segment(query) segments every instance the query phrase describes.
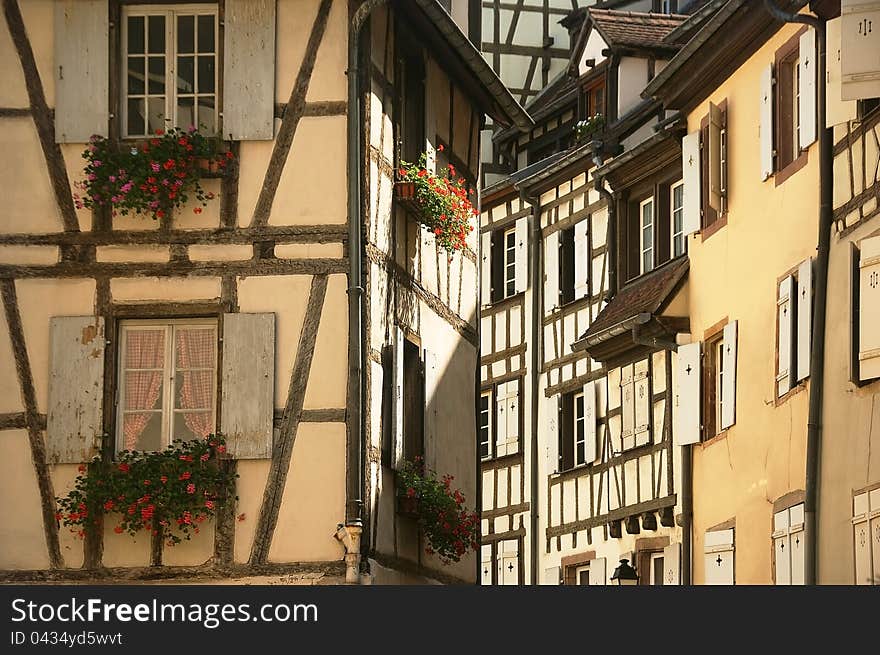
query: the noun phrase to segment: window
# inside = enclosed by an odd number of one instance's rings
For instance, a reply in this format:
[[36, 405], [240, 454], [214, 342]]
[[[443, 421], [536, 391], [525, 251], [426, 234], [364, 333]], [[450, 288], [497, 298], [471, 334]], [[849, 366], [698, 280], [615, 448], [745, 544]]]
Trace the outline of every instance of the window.
[[[700, 185], [701, 213], [701, 229], [707, 230], [726, 216], [729, 202], [728, 145], [728, 127], [727, 104], [726, 99], [718, 105], [710, 102], [709, 113], [701, 122], [700, 152], [701, 175], [697, 181]], [[718, 228], [725, 223], [720, 222]], [[699, 179], [704, 180], [701, 184]]]
[[585, 433], [584, 398], [584, 393], [579, 393], [574, 396], [573, 402], [574, 406], [574, 431], [573, 435], [574, 443], [574, 462], [575, 466], [580, 466], [586, 464]]
[[777, 397], [783, 397], [809, 376], [811, 348], [812, 292], [812, 259], [806, 259], [798, 268], [782, 278], [778, 285], [777, 308], [777, 360], [776, 373]]
[[853, 314], [851, 322], [851, 381], [858, 385], [862, 385], [880, 377], [880, 235], [863, 239], [852, 250], [852, 259], [851, 304]]
[[559, 279], [559, 305], [563, 305], [575, 299], [575, 267], [576, 263], [575, 254], [575, 228], [571, 227], [560, 231], [559, 238], [559, 255], [558, 259]]
[[802, 503], [775, 513], [772, 538], [774, 551], [774, 580], [776, 585], [803, 585], [805, 577], [804, 542], [804, 504]]
[[640, 224], [641, 274], [643, 274], [652, 270], [654, 266], [654, 201], [652, 197], [641, 202], [639, 206]]
[[678, 9], [678, 0], [654, 0], [652, 7], [653, 11], [665, 14], [674, 14]]
[[123, 321], [120, 325], [117, 443], [117, 449], [155, 451], [167, 447], [172, 441], [202, 438], [214, 432], [216, 416], [217, 355], [218, 340], [217, 323], [215, 319], [193, 320], [163, 321]]
[[505, 231], [503, 236], [504, 260], [504, 275], [503, 279], [504, 285], [504, 297], [510, 297], [516, 293], [516, 235], [515, 230], [511, 228]]
[[583, 89], [583, 103], [584, 119], [588, 119], [596, 115], [603, 115], [606, 113], [605, 108], [605, 81], [604, 75]]
[[516, 585], [520, 584], [521, 576], [519, 555], [520, 549], [520, 539], [509, 539], [481, 545], [481, 585]]
[[649, 564], [649, 584], [653, 586], [663, 586], [664, 582], [664, 573], [665, 569], [663, 552], [657, 552], [652, 554], [651, 552]]
[[496, 303], [525, 291], [527, 284], [527, 255], [526, 251], [528, 223], [528, 217], [523, 217], [516, 220], [513, 226], [492, 230], [481, 234], [481, 294], [484, 304]]
[[672, 185], [670, 192], [670, 218], [671, 222], [670, 226], [671, 240], [671, 258], [675, 258], [684, 254], [686, 249], [686, 242], [683, 225], [683, 209], [684, 187], [683, 182], [679, 181]]
[[590, 586], [590, 568], [588, 564], [584, 566], [580, 566], [575, 569], [575, 575], [576, 585], [583, 586]]
[[734, 529], [721, 529], [706, 532], [704, 538], [704, 585], [735, 585], [734, 554], [735, 550], [734, 543]]
[[799, 92], [798, 83], [799, 61], [798, 49], [796, 48], [781, 57], [777, 65], [777, 113], [778, 119], [776, 136], [777, 170], [782, 170], [792, 163], [800, 155], [799, 140]]
[[424, 369], [420, 354], [420, 347], [406, 339], [403, 345], [403, 455], [405, 459], [412, 460], [418, 456], [424, 457]]
[[[404, 37], [399, 39], [399, 47], [402, 54], [398, 64], [398, 73], [402, 82], [402, 92], [400, 98], [400, 109], [401, 123], [399, 127], [400, 140], [399, 149], [399, 157], [408, 163], [417, 162], [426, 147], [425, 73], [424, 62], [419, 47]], [[399, 24], [395, 34], [402, 35], [408, 32]]]
[[492, 455], [491, 441], [492, 433], [492, 396], [491, 392], [483, 392], [480, 397], [479, 415], [480, 459], [489, 459]]
[[721, 432], [723, 403], [724, 349], [723, 331], [707, 340], [705, 346], [704, 404], [704, 439], [710, 439]]
[[853, 500], [853, 516], [852, 520], [853, 530], [854, 558], [854, 581], [856, 585], [880, 585], [880, 486], [872, 489], [863, 491], [854, 495]]
[[171, 126], [187, 127], [191, 125], [208, 133], [217, 132], [218, 46], [217, 5], [205, 4], [173, 6], [132, 5], [123, 7], [123, 22], [122, 39], [126, 73], [122, 80], [122, 131], [124, 137], [143, 137]]
[[496, 400], [494, 422], [495, 420], [495, 440], [494, 451], [490, 456], [499, 457], [519, 453], [519, 439], [521, 424], [520, 401], [519, 401], [521, 381], [518, 379], [498, 384], [495, 389]]

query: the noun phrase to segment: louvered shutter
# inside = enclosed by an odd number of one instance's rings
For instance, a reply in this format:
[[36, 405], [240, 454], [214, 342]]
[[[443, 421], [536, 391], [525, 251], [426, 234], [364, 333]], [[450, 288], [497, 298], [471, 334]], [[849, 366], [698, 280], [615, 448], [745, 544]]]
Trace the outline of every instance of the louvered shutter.
[[761, 179], [766, 181], [773, 173], [774, 158], [773, 141], [773, 69], [772, 64], [768, 64], [762, 72], [760, 86], [759, 138], [761, 173]]
[[595, 461], [598, 457], [597, 438], [597, 417], [596, 408], [597, 396], [596, 381], [594, 380], [586, 383], [583, 388], [585, 451], [585, 462], [589, 464]]
[[792, 276], [788, 276], [781, 281], [778, 289], [777, 312], [778, 316], [777, 373], [777, 395], [781, 397], [793, 387], [792, 380], [792, 344], [795, 324], [792, 320], [791, 311], [791, 297], [795, 284]]
[[710, 207], [720, 213], [721, 207], [722, 188], [721, 183], [722, 178], [721, 171], [721, 134], [723, 127], [722, 110], [710, 101], [709, 106], [708, 139], [707, 157], [708, 161], [708, 203]]
[[522, 217], [515, 222], [515, 240], [516, 244], [515, 259], [515, 285], [516, 293], [524, 292], [528, 287], [528, 217]]
[[220, 427], [226, 440], [229, 454], [235, 459], [269, 459], [272, 453], [273, 439], [275, 352], [275, 315], [270, 313], [262, 314], [231, 313], [223, 315], [223, 334], [222, 349], [223, 357], [221, 413]]
[[[859, 380], [865, 381], [880, 377], [880, 236], [863, 239], [860, 243], [859, 286], [859, 342], [858, 346]], [[880, 22], [877, 29], [880, 31]]]
[[99, 452], [103, 434], [105, 326], [103, 318], [96, 316], [66, 316], [51, 318], [50, 323], [50, 342], [49, 363], [50, 369], [46, 445], [46, 460], [51, 464], [87, 462]]
[[596, 558], [590, 561], [589, 568], [590, 573], [589, 578], [589, 582], [590, 586], [603, 586], [607, 584], [607, 567], [606, 558]]
[[491, 252], [491, 232], [485, 232], [481, 234], [481, 267], [480, 271], [481, 285], [481, 305], [486, 306], [490, 305], [492, 301]]
[[680, 585], [681, 544], [674, 543], [664, 548], [663, 554], [664, 564], [663, 585], [668, 586], [675, 586]]
[[698, 342], [679, 346], [677, 353], [677, 368], [676, 373], [677, 387], [675, 409], [675, 443], [681, 446], [700, 442], [701, 358], [701, 344]]
[[560, 249], [560, 231], [555, 231], [548, 235], [545, 241], [545, 262], [544, 269], [545, 273], [544, 300], [545, 310], [549, 311], [559, 306], [559, 263], [561, 254]]
[[816, 33], [812, 28], [808, 28], [805, 33], [801, 35], [799, 42], [799, 55], [798, 78], [799, 102], [798, 106], [799, 118], [799, 145], [801, 149], [805, 149], [816, 140], [817, 135], [816, 128], [817, 119], [816, 72], [817, 68], [816, 45]]
[[700, 230], [701, 222], [701, 171], [700, 148], [700, 130], [688, 134], [682, 138], [683, 204], [683, 212], [682, 217], [684, 237]]
[[650, 425], [652, 414], [652, 404], [650, 394], [650, 390], [647, 361], [643, 361], [636, 364], [634, 368], [633, 393], [634, 411], [634, 442], [636, 446], [644, 445], [650, 442]]
[[546, 445], [547, 461], [547, 475], [551, 475], [559, 472], [559, 403], [558, 396], [552, 396], [544, 400], [546, 411], [547, 441]]
[[224, 138], [232, 140], [272, 140], [274, 136], [276, 0], [226, 0], [224, 8], [224, 48], [222, 125]]
[[402, 466], [404, 459], [404, 399], [403, 395], [404, 367], [404, 335], [400, 327], [394, 326], [392, 365], [391, 439], [392, 467], [396, 470]]
[[737, 367], [737, 355], [738, 321], [733, 321], [724, 326], [723, 337], [723, 377], [721, 393], [722, 401], [721, 429], [725, 429], [735, 424], [735, 414]]
[[[866, 99], [880, 96], [880, 5], [874, 0], [841, 0], [841, 62], [843, 87], [842, 96], [844, 100]], [[874, 29], [875, 24], [879, 29]]]
[[439, 396], [437, 392], [437, 385], [439, 381], [439, 374], [436, 354], [425, 348], [423, 352], [424, 364], [424, 441], [425, 463], [428, 468], [436, 469], [438, 448], [440, 447], [438, 435], [439, 428], [438, 407]]
[[841, 62], [841, 18], [837, 17], [826, 22], [826, 28], [827, 49], [826, 64], [826, 128], [857, 119], [857, 102], [853, 100], [842, 100]]
[[575, 300], [588, 296], [588, 281], [590, 265], [590, 260], [588, 246], [588, 230], [589, 220], [584, 220], [574, 224], [574, 296]]
[[774, 516], [774, 529], [773, 534], [775, 581], [776, 585], [791, 585], [791, 548], [789, 536], [789, 511], [786, 509], [778, 512]]
[[797, 280], [797, 306], [796, 310], [797, 326], [797, 381], [801, 381], [807, 378], [810, 373], [811, 339], [812, 305], [812, 259], [807, 259], [799, 265]]

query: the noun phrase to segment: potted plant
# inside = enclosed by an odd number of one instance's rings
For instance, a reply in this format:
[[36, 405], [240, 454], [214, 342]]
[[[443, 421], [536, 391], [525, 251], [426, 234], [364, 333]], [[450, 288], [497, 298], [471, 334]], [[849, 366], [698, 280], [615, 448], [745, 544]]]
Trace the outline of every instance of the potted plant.
[[435, 472], [425, 468], [423, 460], [418, 456], [412, 461], [406, 461], [398, 472], [397, 482], [398, 498], [398, 512], [415, 518], [427, 541], [425, 552], [430, 555], [436, 554], [443, 564], [457, 562], [470, 549], [478, 550], [479, 546], [479, 515], [468, 510], [465, 505], [466, 499], [460, 490], [452, 488], [453, 475], [445, 475], [438, 479]]
[[167, 131], [159, 130], [149, 139], [137, 145], [123, 144], [98, 136], [93, 136], [82, 156], [86, 161], [85, 180], [74, 183], [80, 193], [74, 193], [76, 208], [110, 207], [113, 215], [135, 213], [150, 215], [154, 220], [164, 218], [167, 214], [195, 197], [201, 204], [192, 210], [198, 214], [216, 194], [203, 190], [200, 179], [220, 175], [233, 163], [233, 153], [222, 151], [219, 139], [202, 134], [191, 126], [187, 131], [175, 127]]
[[[424, 228], [436, 238], [438, 245], [451, 254], [466, 247], [466, 237], [473, 229], [470, 218], [478, 216], [478, 212], [473, 206], [470, 200], [471, 191], [467, 188], [466, 180], [458, 175], [453, 164], [446, 165], [437, 175], [426, 168], [427, 155], [423, 152], [417, 164], [401, 162], [395, 187], [396, 198], [408, 205]], [[443, 152], [443, 146], [439, 145], [437, 150]]]
[[118, 534], [127, 533], [133, 536], [142, 531], [162, 536], [168, 545], [174, 545], [199, 533], [199, 526], [215, 514], [220, 502], [233, 495], [236, 475], [224, 472], [217, 464], [226, 451], [224, 439], [209, 434], [205, 439], [174, 443], [164, 450], [155, 452], [123, 451], [115, 461], [107, 462], [96, 456], [90, 463], [81, 465], [73, 488], [65, 497], [57, 499], [59, 510], [55, 517], [82, 539], [89, 522], [97, 526], [97, 514], [116, 515], [114, 530]]
[[586, 141], [590, 137], [601, 130], [605, 125], [605, 119], [604, 115], [600, 113], [599, 113], [578, 122], [575, 127], [576, 139], [580, 142]]

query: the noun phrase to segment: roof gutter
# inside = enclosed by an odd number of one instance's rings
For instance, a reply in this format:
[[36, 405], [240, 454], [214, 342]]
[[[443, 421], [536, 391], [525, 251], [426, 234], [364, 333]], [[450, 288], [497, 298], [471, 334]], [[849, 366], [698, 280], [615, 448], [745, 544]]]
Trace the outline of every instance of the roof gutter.
[[607, 341], [615, 336], [637, 329], [637, 326], [647, 324], [651, 319], [652, 315], [647, 312], [643, 312], [619, 322], [590, 337], [585, 337], [572, 344], [572, 351], [576, 352], [586, 350], [588, 346], [593, 346]]

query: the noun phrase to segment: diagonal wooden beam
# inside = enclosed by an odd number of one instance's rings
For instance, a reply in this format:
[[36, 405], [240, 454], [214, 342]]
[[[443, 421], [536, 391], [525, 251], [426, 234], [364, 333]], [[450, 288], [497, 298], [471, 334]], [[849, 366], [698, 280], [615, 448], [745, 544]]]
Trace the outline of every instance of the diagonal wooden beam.
[[53, 114], [48, 106], [30, 42], [28, 38], [19, 6], [17, 0], [3, 0], [3, 8], [8, 28], [19, 57], [29, 98], [31, 110], [47, 166], [54, 193], [62, 219], [65, 231], [80, 231], [74, 207], [68, 178], [63, 156], [59, 145], [55, 143]]
[[252, 217], [251, 226], [267, 225], [276, 192], [295, 134], [298, 124], [304, 113], [306, 105], [306, 97], [318, 51], [324, 34], [333, 0], [322, 0], [315, 18], [300, 68], [278, 132], [259, 196]]
[[14, 279], [1, 279], [0, 289], [22, 397], [25, 407], [25, 414], [32, 458], [40, 496], [45, 539], [51, 567], [56, 569], [64, 566], [60, 548], [58, 526], [55, 516], [56, 501], [47, 463], [45, 444], [40, 426], [35, 389], [26, 347]]
[[327, 275], [316, 275], [312, 280], [308, 301], [288, 390], [288, 394], [277, 441], [274, 446], [262, 503], [255, 531], [249, 563], [253, 565], [265, 564], [267, 558], [277, 521], [298, 428], [302, 415], [303, 402], [309, 377], [321, 315], [327, 288]]

